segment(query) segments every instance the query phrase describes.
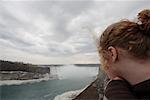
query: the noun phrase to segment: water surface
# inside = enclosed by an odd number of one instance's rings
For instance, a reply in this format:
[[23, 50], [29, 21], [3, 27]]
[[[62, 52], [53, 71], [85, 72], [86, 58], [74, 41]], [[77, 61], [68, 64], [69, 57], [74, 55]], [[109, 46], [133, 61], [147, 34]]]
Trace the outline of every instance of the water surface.
[[94, 80], [96, 75], [97, 75], [98, 69], [97, 67], [79, 67], [71, 65], [68, 66], [58, 67], [53, 68], [51, 71], [51, 72], [54, 76], [55, 73], [59, 78], [60, 79], [56, 79], [47, 81], [38, 82], [34, 83], [23, 84], [19, 85], [10, 85], [0, 86], [0, 100], [53, 100], [55, 96], [59, 95], [65, 92], [70, 91], [81, 89], [88, 85], [89, 84]]

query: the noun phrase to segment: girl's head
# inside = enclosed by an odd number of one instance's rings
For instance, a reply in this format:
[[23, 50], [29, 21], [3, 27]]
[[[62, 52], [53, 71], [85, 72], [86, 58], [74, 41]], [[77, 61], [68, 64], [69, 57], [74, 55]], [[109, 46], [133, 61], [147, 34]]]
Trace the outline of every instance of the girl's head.
[[[117, 55], [115, 59], [117, 60], [119, 55], [119, 54], [124, 53], [119, 51], [120, 50], [126, 52], [127, 57], [128, 55], [136, 59], [149, 59], [150, 57], [150, 11], [149, 9], [141, 11], [138, 15], [138, 21], [136, 22], [131, 21], [127, 20], [118, 22], [113, 24], [109, 26], [108, 27], [103, 33], [100, 38], [99, 51], [99, 52], [101, 59], [101, 63], [105, 70], [106, 67], [107, 69], [107, 65], [110, 57], [109, 52], [109, 50], [113, 48], [116, 50], [115, 52]], [[121, 53], [118, 53], [119, 52]]]

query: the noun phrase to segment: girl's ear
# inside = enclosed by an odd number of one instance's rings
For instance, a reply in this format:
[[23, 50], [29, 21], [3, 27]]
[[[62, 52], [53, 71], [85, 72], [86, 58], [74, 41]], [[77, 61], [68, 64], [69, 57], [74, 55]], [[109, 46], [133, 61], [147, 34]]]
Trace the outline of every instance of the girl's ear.
[[110, 46], [109, 48], [108, 46], [109, 59], [112, 63], [116, 61], [118, 56], [117, 49], [112, 46]]

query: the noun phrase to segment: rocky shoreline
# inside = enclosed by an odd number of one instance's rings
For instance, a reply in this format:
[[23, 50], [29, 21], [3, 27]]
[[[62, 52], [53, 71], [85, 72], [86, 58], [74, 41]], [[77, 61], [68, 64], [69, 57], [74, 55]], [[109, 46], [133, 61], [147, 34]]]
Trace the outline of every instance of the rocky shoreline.
[[45, 75], [37, 73], [28, 72], [20, 71], [0, 71], [0, 77], [1, 75], [0, 80], [28, 80], [35, 79], [44, 78]]
[[50, 68], [48, 67], [40, 67], [36, 65], [29, 64], [19, 63], [21, 62], [16, 62], [4, 61], [0, 60], [0, 78], [1, 82], [3, 80], [26, 80], [37, 79], [44, 78], [46, 74], [50, 74]]

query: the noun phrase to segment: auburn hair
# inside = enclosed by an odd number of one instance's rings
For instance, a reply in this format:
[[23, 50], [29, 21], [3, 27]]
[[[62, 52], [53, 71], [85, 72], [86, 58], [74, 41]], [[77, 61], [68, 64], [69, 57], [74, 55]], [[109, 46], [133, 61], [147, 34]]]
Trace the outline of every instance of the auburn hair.
[[121, 48], [125, 50], [130, 54], [140, 59], [145, 59], [150, 57], [150, 9], [148, 9], [141, 11], [138, 15], [138, 21], [136, 22], [127, 20], [123, 20], [113, 24], [109, 26], [108, 27], [103, 33], [100, 38], [99, 47], [99, 52], [101, 56], [103, 56], [104, 59], [107, 59], [107, 55], [106, 52], [109, 46], [112, 46]]

